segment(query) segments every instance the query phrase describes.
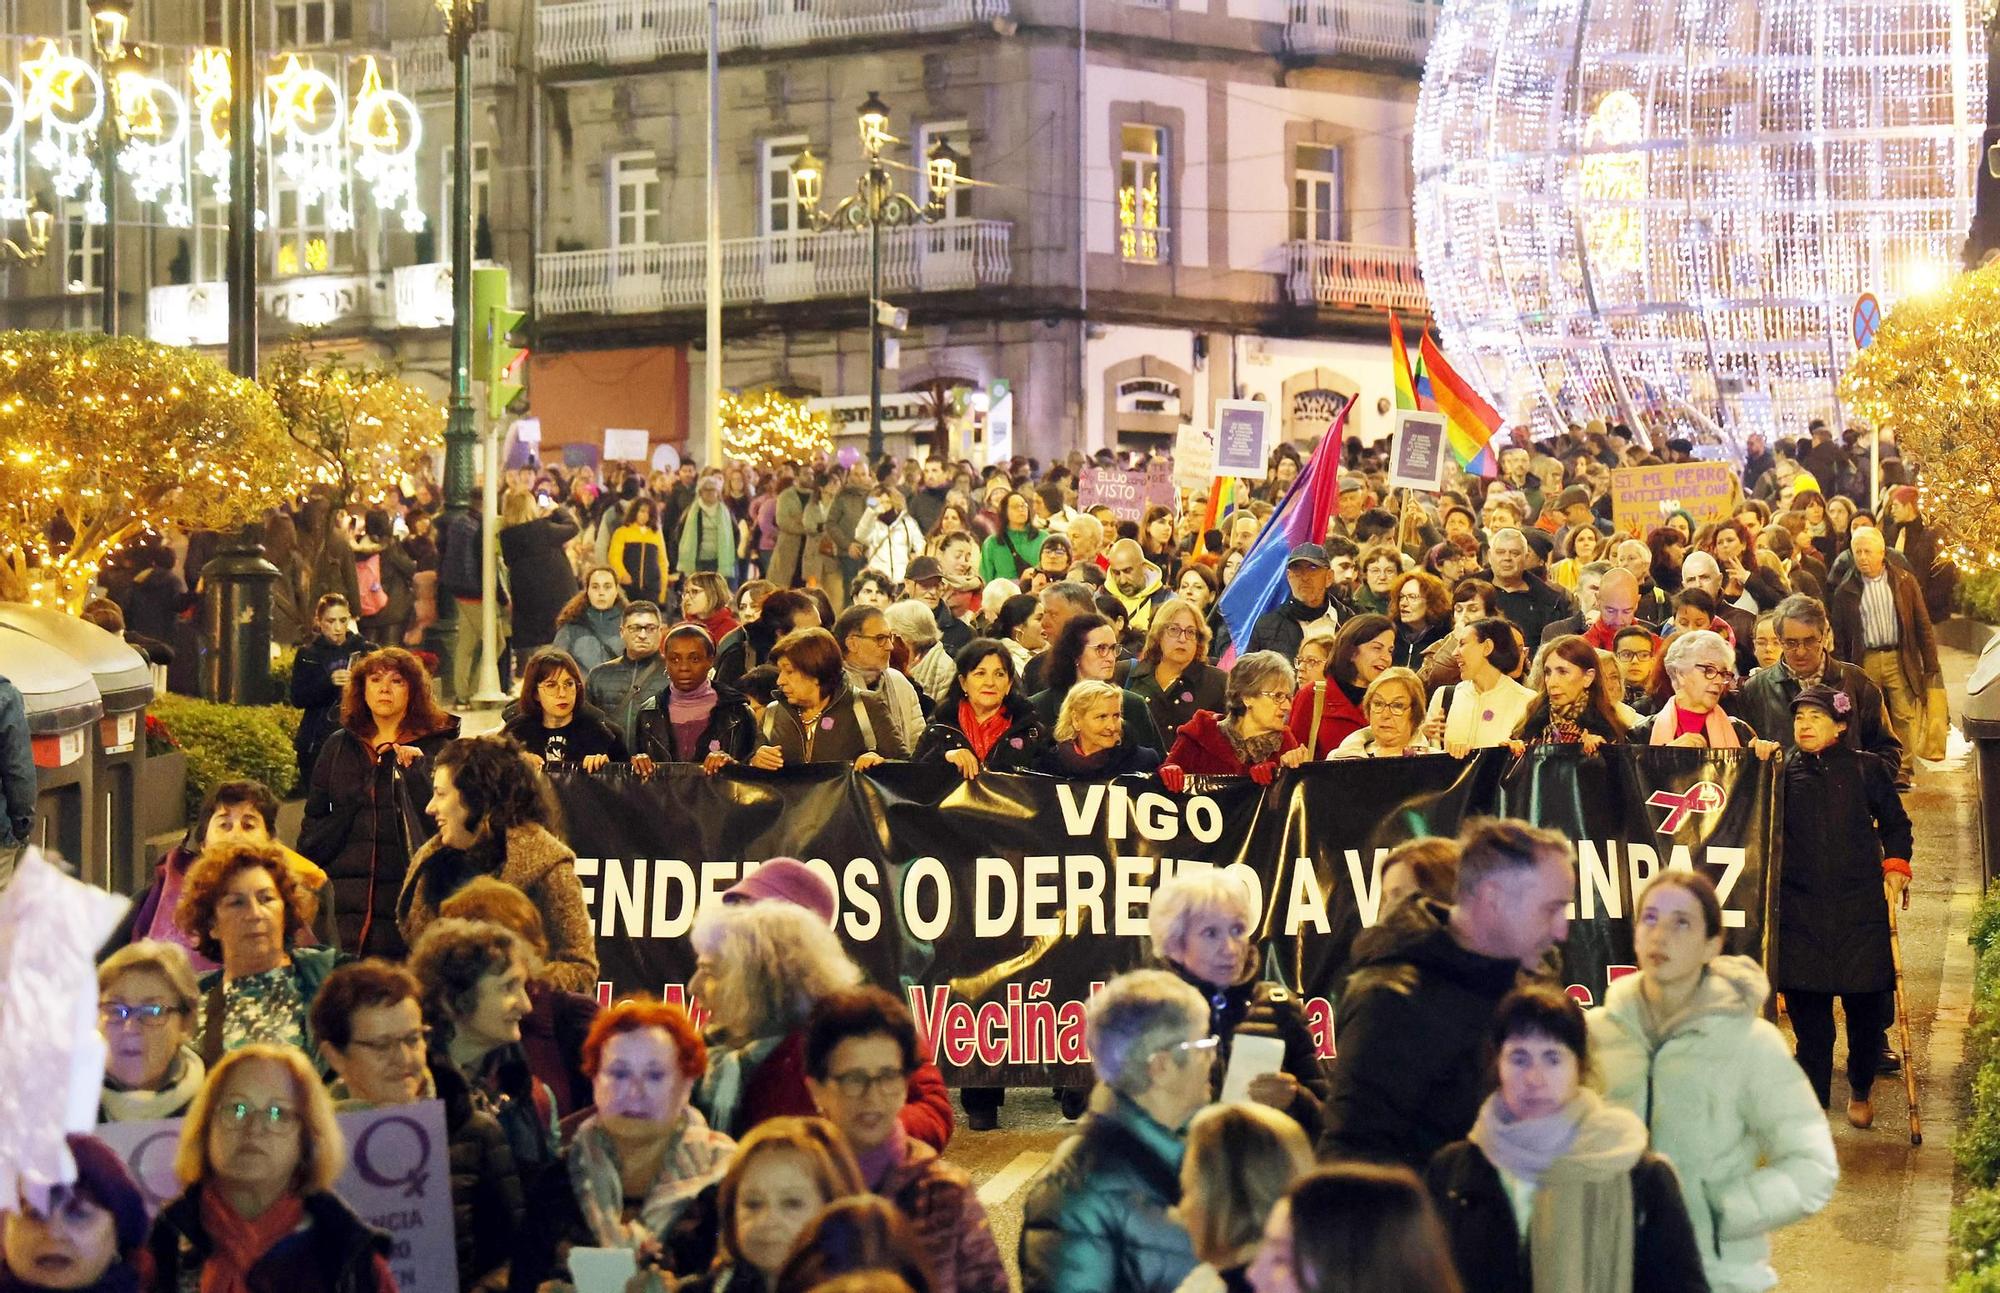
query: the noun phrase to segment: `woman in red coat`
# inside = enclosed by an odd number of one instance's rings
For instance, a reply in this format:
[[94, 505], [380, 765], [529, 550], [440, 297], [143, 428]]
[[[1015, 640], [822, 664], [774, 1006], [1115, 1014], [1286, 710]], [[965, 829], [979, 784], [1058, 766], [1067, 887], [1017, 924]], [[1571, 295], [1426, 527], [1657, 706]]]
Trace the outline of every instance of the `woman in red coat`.
[[1167, 761], [1159, 770], [1160, 779], [1177, 792], [1183, 788], [1185, 775], [1248, 775], [1261, 784], [1270, 784], [1280, 767], [1295, 767], [1307, 758], [1307, 750], [1285, 728], [1285, 717], [1294, 695], [1295, 677], [1290, 662], [1277, 652], [1259, 650], [1240, 657], [1230, 671], [1226, 693], [1227, 716], [1219, 720], [1212, 711], [1200, 710], [1180, 729]]
[[1294, 739], [1309, 748], [1309, 758], [1326, 758], [1347, 736], [1369, 724], [1360, 703], [1369, 685], [1395, 661], [1396, 629], [1386, 616], [1363, 613], [1343, 623], [1334, 640], [1323, 682], [1299, 691], [1291, 706], [1287, 726]]

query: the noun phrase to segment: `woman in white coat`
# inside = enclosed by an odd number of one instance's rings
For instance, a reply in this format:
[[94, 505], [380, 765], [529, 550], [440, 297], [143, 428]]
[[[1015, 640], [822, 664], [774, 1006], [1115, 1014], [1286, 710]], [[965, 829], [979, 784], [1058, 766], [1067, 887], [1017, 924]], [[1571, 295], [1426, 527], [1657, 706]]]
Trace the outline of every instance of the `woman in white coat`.
[[1649, 1125], [1652, 1147], [1675, 1165], [1713, 1293], [1759, 1293], [1776, 1285], [1767, 1234], [1819, 1211], [1832, 1197], [1839, 1171], [1825, 1115], [1779, 1030], [1759, 1014], [1770, 992], [1768, 978], [1750, 957], [1723, 955], [1722, 911], [1709, 878], [1688, 871], [1663, 871], [1646, 886], [1635, 909], [1634, 944], [1640, 972], [1611, 984], [1602, 1008], [1587, 1012], [1595, 1070], [1593, 1082], [1607, 1099], [1634, 1112]]

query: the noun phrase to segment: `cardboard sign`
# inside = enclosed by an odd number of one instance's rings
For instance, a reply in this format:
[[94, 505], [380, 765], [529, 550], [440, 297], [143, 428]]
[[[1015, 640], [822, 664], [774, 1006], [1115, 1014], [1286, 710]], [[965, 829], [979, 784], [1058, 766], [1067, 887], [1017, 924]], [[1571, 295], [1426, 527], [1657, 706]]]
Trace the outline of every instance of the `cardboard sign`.
[[[336, 1115], [347, 1149], [347, 1166], [333, 1190], [367, 1223], [389, 1234], [394, 1243], [388, 1262], [402, 1293], [456, 1293], [458, 1286], [448, 1144], [442, 1102], [434, 1099], [412, 1104]], [[93, 1133], [123, 1157], [152, 1215], [182, 1192], [172, 1167], [182, 1119], [100, 1124]]]
[[1145, 472], [1099, 467], [1085, 467], [1079, 474], [1079, 507], [1084, 510], [1101, 504], [1110, 508], [1120, 520], [1140, 521], [1147, 506], [1157, 504], [1171, 508], [1176, 507], [1178, 496], [1170, 465], [1156, 461]]
[[1446, 447], [1447, 424], [1443, 415], [1405, 409], [1395, 413], [1388, 479], [1389, 486], [1435, 492], [1442, 490], [1448, 454]]
[[1268, 467], [1270, 406], [1262, 401], [1225, 401], [1217, 401], [1215, 424], [1215, 473], [1260, 481], [1266, 477]]
[[606, 428], [603, 433], [603, 460], [609, 462], [618, 461], [640, 463], [648, 461], [650, 452], [650, 432], [645, 429]]
[[1208, 489], [1215, 477], [1215, 434], [1208, 428], [1184, 426], [1177, 432], [1172, 457], [1172, 479], [1177, 488], [1190, 491]]
[[1697, 527], [1732, 516], [1740, 497], [1739, 478], [1732, 464], [1720, 462], [1687, 463], [1616, 469], [1611, 472], [1611, 492], [1614, 526], [1619, 532], [1639, 537], [1662, 523], [1667, 514], [1679, 508], [1688, 512]]

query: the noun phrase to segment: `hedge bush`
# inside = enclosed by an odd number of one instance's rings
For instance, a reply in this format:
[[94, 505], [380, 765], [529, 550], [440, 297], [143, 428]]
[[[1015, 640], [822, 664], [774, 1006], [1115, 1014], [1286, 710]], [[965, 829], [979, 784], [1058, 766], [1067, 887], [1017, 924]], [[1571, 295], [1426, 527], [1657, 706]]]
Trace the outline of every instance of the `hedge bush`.
[[292, 744], [301, 712], [288, 706], [239, 706], [171, 695], [156, 699], [151, 710], [187, 758], [186, 804], [191, 816], [212, 786], [229, 779], [250, 778], [260, 781], [282, 798], [293, 792], [297, 778], [296, 758]]
[[1962, 615], [1991, 624], [2000, 624], [2000, 571], [1982, 570], [1962, 575], [1957, 591], [1957, 606]]
[[1986, 895], [1971, 920], [1967, 939], [1975, 949], [1974, 1006], [1962, 1066], [1967, 1116], [1953, 1147], [1954, 1157], [1972, 1190], [1952, 1209], [1953, 1264], [1960, 1272], [1950, 1286], [1952, 1293], [2000, 1293], [2000, 886]]

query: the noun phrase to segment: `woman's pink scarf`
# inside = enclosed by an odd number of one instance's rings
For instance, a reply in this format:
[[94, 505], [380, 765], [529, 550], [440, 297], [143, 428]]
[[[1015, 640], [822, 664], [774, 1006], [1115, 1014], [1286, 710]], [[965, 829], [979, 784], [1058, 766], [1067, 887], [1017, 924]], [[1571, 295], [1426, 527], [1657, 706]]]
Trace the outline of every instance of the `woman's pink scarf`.
[[[1740, 749], [1741, 745], [1730, 718], [1718, 707], [1708, 711], [1704, 717], [1705, 738], [1709, 749]], [[1649, 737], [1649, 746], [1663, 746], [1671, 744], [1679, 730], [1678, 716], [1682, 711], [1677, 701], [1670, 701], [1654, 720]]]

